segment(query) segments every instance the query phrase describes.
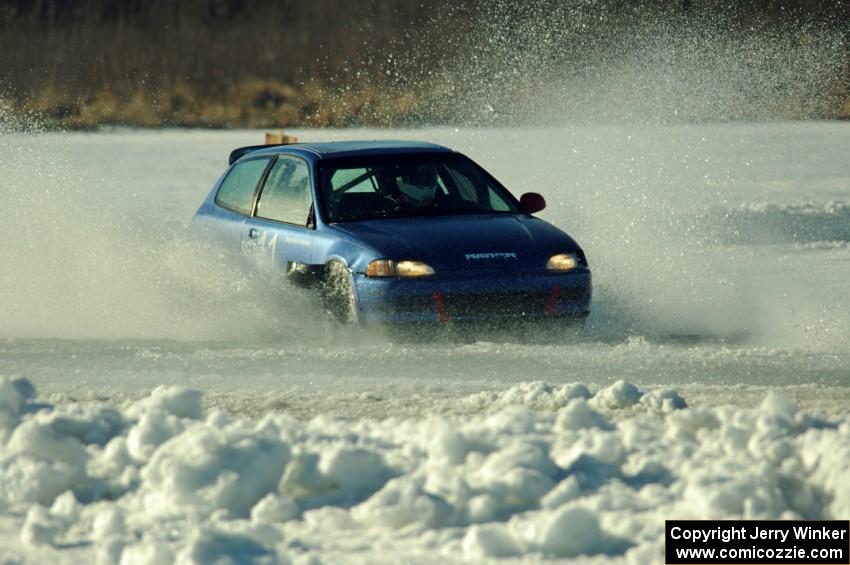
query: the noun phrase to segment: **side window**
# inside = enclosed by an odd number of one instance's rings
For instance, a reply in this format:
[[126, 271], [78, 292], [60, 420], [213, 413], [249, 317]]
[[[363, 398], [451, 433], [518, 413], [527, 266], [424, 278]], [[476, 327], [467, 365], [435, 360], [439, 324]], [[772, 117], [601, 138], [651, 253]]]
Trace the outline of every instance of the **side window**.
[[460, 165], [456, 165], [449, 168], [451, 178], [457, 187], [460, 198], [466, 201], [476, 203], [484, 206], [488, 209], [496, 211], [510, 211], [510, 207], [505, 201], [492, 187], [488, 182], [471, 167]]
[[251, 214], [254, 191], [270, 159], [252, 159], [235, 165], [221, 184], [215, 199], [217, 204], [245, 214]]
[[281, 156], [273, 166], [264, 185], [257, 208], [257, 216], [262, 218], [306, 226], [312, 201], [310, 187], [309, 165], [304, 161], [297, 158]]
[[450, 172], [452, 179], [457, 187], [459, 195], [462, 199], [471, 202], [478, 202], [478, 195], [474, 184], [464, 175], [455, 169], [450, 169]]

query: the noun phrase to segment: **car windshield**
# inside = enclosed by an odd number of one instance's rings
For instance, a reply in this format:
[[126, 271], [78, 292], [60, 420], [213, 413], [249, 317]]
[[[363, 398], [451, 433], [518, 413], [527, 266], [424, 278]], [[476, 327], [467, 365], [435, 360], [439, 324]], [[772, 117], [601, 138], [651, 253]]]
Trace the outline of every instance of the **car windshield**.
[[491, 176], [469, 159], [457, 154], [435, 154], [429, 155], [372, 157], [357, 159], [349, 158], [323, 161], [320, 167], [320, 182], [323, 211], [329, 222], [350, 221], [377, 218], [493, 213], [515, 214], [520, 212], [515, 199]]

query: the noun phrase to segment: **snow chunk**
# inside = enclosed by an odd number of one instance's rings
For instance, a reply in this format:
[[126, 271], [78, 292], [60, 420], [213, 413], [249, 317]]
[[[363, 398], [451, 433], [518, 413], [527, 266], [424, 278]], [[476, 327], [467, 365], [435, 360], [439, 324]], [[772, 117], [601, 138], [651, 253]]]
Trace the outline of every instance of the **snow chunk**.
[[0, 410], [6, 410], [15, 415], [19, 415], [27, 402], [29, 400], [35, 397], [35, 388], [28, 379], [5, 377], [0, 377]]
[[275, 522], [282, 523], [297, 518], [300, 512], [298, 504], [291, 498], [287, 496], [270, 493], [258, 502], [251, 510], [251, 519], [256, 522]]
[[379, 488], [393, 475], [392, 471], [385, 465], [383, 457], [377, 452], [361, 448], [342, 447], [338, 446], [322, 454], [319, 465], [319, 469], [323, 475], [344, 490], [358, 492], [367, 491], [371, 492]]
[[676, 439], [682, 441], [693, 441], [702, 432], [711, 432], [721, 427], [720, 418], [714, 410], [699, 408], [690, 408], [692, 409], [678, 411], [671, 414], [665, 419], [668, 426], [667, 433], [671, 439]]
[[467, 501], [467, 519], [469, 523], [479, 523], [488, 522], [492, 520], [498, 510], [498, 504], [495, 498], [489, 494], [482, 494], [471, 498]]
[[160, 543], [143, 543], [130, 546], [123, 549], [119, 565], [158, 565], [174, 562], [174, 556], [170, 549], [166, 546]]
[[792, 421], [798, 409], [795, 402], [787, 398], [779, 392], [771, 391], [766, 396], [759, 407], [761, 411], [784, 418]]
[[92, 535], [95, 540], [104, 540], [114, 536], [118, 536], [124, 533], [126, 529], [126, 522], [122, 512], [114, 507], [108, 507], [97, 513], [94, 519], [92, 529]]
[[47, 422], [60, 434], [74, 437], [85, 444], [105, 445], [108, 441], [120, 433], [126, 425], [121, 413], [114, 409], [102, 406], [74, 404], [76, 405], [56, 407], [43, 421]]
[[766, 463], [747, 466], [731, 463], [722, 469], [717, 466], [699, 473], [690, 478], [684, 491], [684, 502], [701, 516], [709, 518], [720, 518], [730, 516], [741, 516], [745, 519], [781, 519], [784, 512], [789, 509], [781, 487], [782, 479], [770, 465]]
[[556, 408], [565, 404], [575, 398], [590, 398], [590, 392], [584, 384], [579, 383], [556, 386], [539, 381], [537, 382], [526, 382], [515, 385], [499, 395], [493, 404], [501, 407], [514, 405], [518, 405], [535, 408]]
[[117, 536], [113, 536], [100, 540], [96, 540], [95, 551], [95, 563], [98, 565], [109, 565], [118, 563], [122, 563], [121, 559], [125, 544], [123, 540]]
[[615, 383], [597, 392], [589, 402], [598, 408], [617, 409], [627, 408], [634, 405], [640, 401], [641, 394], [638, 388], [634, 385], [623, 380], [620, 380]]
[[29, 400], [35, 397], [35, 388], [29, 380], [21, 378], [0, 377], [0, 445], [4, 444], [13, 430], [18, 424], [20, 420], [20, 416], [24, 410]]
[[537, 410], [555, 410], [566, 405], [571, 400], [577, 398], [590, 399], [591, 393], [583, 383], [577, 383], [561, 385], [554, 385], [544, 382], [536, 381], [519, 383], [502, 392], [484, 392], [472, 395], [466, 399], [467, 403], [475, 404], [487, 409], [499, 409], [511, 406], [522, 406]]
[[472, 449], [464, 434], [459, 430], [451, 428], [447, 428], [441, 430], [435, 434], [429, 444], [429, 453], [431, 457], [436, 460], [444, 460], [453, 465], [462, 463], [465, 460], [467, 453]]
[[299, 501], [305, 499], [325, 494], [335, 489], [336, 485], [322, 474], [319, 470], [319, 456], [314, 453], [299, 453], [293, 457], [287, 466], [279, 484], [278, 490], [283, 493]]
[[512, 434], [524, 434], [533, 432], [538, 421], [537, 414], [527, 408], [519, 406], [510, 406], [489, 416], [487, 420], [487, 424], [490, 429], [501, 433]]
[[442, 526], [451, 514], [451, 507], [442, 499], [432, 494], [425, 492], [415, 480], [406, 476], [389, 481], [385, 486], [366, 501], [354, 507], [351, 512], [353, 519], [367, 525], [397, 528], [416, 523], [432, 528]]
[[483, 464], [470, 477], [470, 485], [489, 494], [496, 505], [495, 511], [534, 506], [555, 484], [553, 478], [561, 472], [541, 446], [525, 441], [515, 441], [510, 443], [503, 449], [488, 455]]
[[0, 503], [14, 507], [21, 507], [34, 503], [51, 504], [56, 496], [79, 483], [83, 475], [81, 467], [75, 466], [62, 461], [52, 461], [23, 456], [17, 456], [0, 462]]
[[48, 460], [60, 461], [80, 470], [84, 469], [87, 458], [85, 447], [76, 438], [67, 436], [59, 432], [49, 423], [42, 422], [37, 419], [29, 419], [17, 428], [10, 439], [7, 448], [9, 452], [29, 455]]
[[153, 390], [148, 397], [143, 399], [131, 406], [128, 412], [131, 417], [137, 418], [148, 411], [157, 411], [180, 418], [199, 420], [203, 418], [202, 395], [200, 391], [178, 386], [169, 386], [161, 385]]
[[60, 434], [51, 425], [36, 418], [30, 418], [16, 428], [2, 453], [3, 457], [0, 461], [0, 500], [12, 503], [38, 502], [45, 505], [52, 504], [56, 496], [80, 483], [85, 476], [88, 457], [85, 447], [75, 438]]
[[501, 522], [481, 525], [474, 525], [468, 529], [462, 543], [463, 552], [467, 559], [476, 561], [491, 557], [498, 558], [520, 556], [521, 549], [506, 527]]
[[675, 390], [667, 389], [662, 390], [655, 390], [645, 394], [640, 399], [640, 403], [652, 409], [664, 412], [670, 412], [687, 408], [687, 403]]
[[575, 476], [569, 476], [560, 482], [555, 488], [551, 489], [541, 501], [542, 508], [553, 509], [559, 507], [566, 503], [574, 500], [581, 495], [581, 488]]
[[589, 433], [584, 433], [577, 437], [558, 438], [552, 448], [552, 457], [559, 466], [567, 470], [580, 471], [596, 481], [603, 480], [607, 477], [619, 474], [619, 468], [625, 460], [626, 452], [622, 442], [622, 436], [614, 431], [593, 430]]
[[25, 522], [21, 532], [21, 541], [29, 545], [52, 545], [61, 531], [61, 522], [52, 517], [47, 508], [39, 505], [35, 505], [30, 508], [27, 514]]
[[574, 430], [596, 428], [606, 430], [611, 429], [611, 425], [607, 419], [600, 413], [592, 409], [584, 399], [574, 399], [564, 408], [559, 411], [555, 421], [555, 425], [556, 429], [565, 430]]
[[198, 532], [183, 550], [178, 553], [175, 565], [204, 565], [212, 563], [219, 565], [236, 565], [244, 563], [250, 563], [260, 565], [275, 565], [289, 562], [282, 561], [273, 547], [269, 547], [253, 537], [245, 534], [220, 531], [211, 529]]
[[146, 502], [151, 512], [168, 514], [174, 512], [176, 506], [188, 505], [202, 511], [221, 509], [236, 517], [246, 516], [257, 501], [276, 489], [290, 455], [289, 446], [280, 440], [274, 428], [255, 430], [244, 426], [235, 426], [226, 430], [216, 430], [199, 423], [163, 444], [142, 471], [142, 477], [147, 493]]
[[604, 536], [599, 526], [596, 516], [589, 510], [580, 506], [565, 506], [550, 516], [546, 516], [540, 532], [539, 544], [544, 553], [559, 557], [575, 557], [581, 555], [591, 555], [605, 552]]
[[547, 450], [538, 444], [528, 441], [512, 441], [502, 449], [490, 454], [480, 472], [496, 478], [515, 468], [525, 468], [537, 471], [544, 475], [552, 477], [559, 473], [559, 470], [549, 457]]
[[144, 413], [140, 420], [131, 428], [127, 436], [126, 446], [128, 454], [134, 459], [139, 462], [147, 461], [157, 448], [165, 442], [181, 433], [185, 427], [184, 423], [176, 417], [157, 409], [153, 409]]
[[66, 532], [79, 518], [80, 508], [72, 492], [68, 491], [56, 499], [53, 505], [49, 510], [42, 505], [34, 505], [28, 510], [25, 522], [21, 532], [21, 539], [25, 544], [34, 545], [54, 545], [58, 537]]
[[50, 514], [69, 526], [77, 522], [80, 515], [80, 506], [72, 491], [67, 491], [56, 498], [50, 509]]

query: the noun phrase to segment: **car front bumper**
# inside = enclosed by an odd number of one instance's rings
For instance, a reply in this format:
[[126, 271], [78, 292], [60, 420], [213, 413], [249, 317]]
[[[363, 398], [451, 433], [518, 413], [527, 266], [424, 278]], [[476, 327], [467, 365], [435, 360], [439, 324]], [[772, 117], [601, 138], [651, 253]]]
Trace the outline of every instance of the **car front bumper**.
[[402, 323], [506, 321], [585, 317], [589, 312], [591, 293], [591, 275], [588, 269], [568, 273], [452, 278], [404, 279], [372, 278], [356, 273], [352, 277], [360, 321], [367, 323]]

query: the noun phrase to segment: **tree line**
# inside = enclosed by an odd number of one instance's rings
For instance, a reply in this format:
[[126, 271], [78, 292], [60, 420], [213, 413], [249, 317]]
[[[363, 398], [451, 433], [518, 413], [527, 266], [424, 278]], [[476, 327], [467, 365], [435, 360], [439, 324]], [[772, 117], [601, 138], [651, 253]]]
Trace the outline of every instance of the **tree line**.
[[[847, 91], [850, 29], [850, 2], [800, 0], [763, 2], [584, 0], [531, 0], [524, 2], [481, 0], [288, 0], [272, 1], [250, 0], [0, 0], [0, 96], [19, 113], [33, 112], [71, 128], [102, 124], [231, 126], [399, 124], [522, 119], [522, 100], [543, 91], [567, 113], [579, 114], [583, 98], [593, 99], [582, 85], [604, 84], [615, 71], [625, 90], [641, 89], [640, 67], [647, 57], [656, 74], [666, 68], [690, 81], [680, 67], [695, 65], [706, 73], [729, 73], [721, 67], [734, 67], [739, 74], [758, 73], [757, 87], [771, 89], [770, 93], [748, 92], [729, 115], [780, 112], [840, 117]], [[771, 76], [771, 65], [790, 64], [793, 70]], [[734, 88], [735, 80], [726, 78], [725, 88]], [[690, 83], [677, 95], [681, 102]]]

